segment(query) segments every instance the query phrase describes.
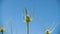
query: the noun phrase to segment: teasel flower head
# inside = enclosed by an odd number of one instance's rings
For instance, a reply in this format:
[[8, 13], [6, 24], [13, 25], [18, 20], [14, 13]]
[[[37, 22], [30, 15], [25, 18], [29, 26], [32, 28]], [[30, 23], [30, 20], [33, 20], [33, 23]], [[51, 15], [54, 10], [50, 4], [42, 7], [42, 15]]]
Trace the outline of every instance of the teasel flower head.
[[26, 14], [24, 18], [25, 22], [29, 23], [31, 20], [31, 19], [28, 13], [26, 8], [25, 7]]
[[4, 28], [0, 28], [0, 32], [4, 32], [6, 30]]
[[50, 33], [48, 28], [46, 31], [45, 29], [45, 34], [49, 34]]

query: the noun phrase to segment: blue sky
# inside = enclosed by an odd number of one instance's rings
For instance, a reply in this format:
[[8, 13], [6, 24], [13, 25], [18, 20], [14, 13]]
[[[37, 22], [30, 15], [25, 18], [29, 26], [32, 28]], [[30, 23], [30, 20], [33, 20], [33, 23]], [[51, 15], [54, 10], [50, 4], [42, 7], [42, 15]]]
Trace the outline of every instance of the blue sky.
[[[60, 0], [0, 0], [0, 25], [1, 23], [0, 27], [2, 27], [3, 24], [3, 26], [5, 29], [5, 30], [4, 34], [7, 34], [5, 33], [10, 34], [11, 34], [11, 23], [12, 25], [12, 32], [13, 30], [12, 34], [26, 34], [26, 23], [25, 23], [23, 18], [25, 15], [24, 7], [25, 8], [26, 7], [28, 11], [28, 12], [30, 15], [32, 19], [31, 23], [30, 21], [30, 27], [29, 25], [30, 29], [28, 30], [30, 30], [29, 34], [45, 34], [45, 30], [48, 29], [52, 28], [50, 29], [53, 30], [52, 33], [50, 34], [59, 34], [60, 32], [59, 33], [60, 29], [60, 15], [59, 17], [60, 13], [59, 15], [60, 11]], [[54, 31], [53, 28], [55, 28]], [[7, 23], [7, 24], [6, 25], [6, 23]], [[56, 26], [57, 27], [55, 27], [55, 26]], [[0, 32], [0, 34], [1, 34], [1, 33]]]

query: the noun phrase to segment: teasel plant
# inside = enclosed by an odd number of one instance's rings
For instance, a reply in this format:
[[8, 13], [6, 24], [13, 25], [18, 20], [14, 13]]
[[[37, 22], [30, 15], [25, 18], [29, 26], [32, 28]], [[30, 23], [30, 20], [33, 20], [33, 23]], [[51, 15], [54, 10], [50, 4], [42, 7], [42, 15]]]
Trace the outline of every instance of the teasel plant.
[[3, 32], [6, 30], [4, 28], [0, 28], [0, 32], [3, 34]]
[[0, 26], [0, 32], [3, 34], [5, 30], [4, 25], [3, 27], [3, 23], [1, 28]]
[[[47, 24], [45, 23], [44, 24], [40, 24], [41, 25], [40, 28], [41, 28], [41, 32], [40, 33], [42, 32], [42, 34], [50, 34], [53, 33], [53, 32], [56, 28], [58, 26], [58, 23], [52, 22], [50, 25], [47, 26]], [[47, 27], [46, 26], [47, 26]], [[44, 28], [45, 27], [45, 28]]]
[[28, 13], [27, 9], [25, 7], [25, 13], [24, 20], [26, 23], [26, 34], [29, 34], [29, 22], [31, 22], [31, 18], [29, 14]]
[[45, 34], [51, 34], [55, 29], [57, 25], [58, 24], [54, 24], [54, 23], [50, 26], [52, 27], [50, 27], [45, 30]]
[[3, 34], [4, 34], [4, 31], [6, 31], [6, 27], [8, 24], [10, 20], [10, 17], [9, 20], [6, 21], [4, 25], [0, 28], [0, 32]]

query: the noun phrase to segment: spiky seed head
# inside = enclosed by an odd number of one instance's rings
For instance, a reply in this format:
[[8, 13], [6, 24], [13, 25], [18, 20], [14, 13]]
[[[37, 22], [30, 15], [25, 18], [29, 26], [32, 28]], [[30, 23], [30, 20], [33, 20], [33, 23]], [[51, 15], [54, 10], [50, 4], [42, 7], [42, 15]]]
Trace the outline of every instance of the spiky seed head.
[[49, 30], [47, 30], [49, 29], [45, 30], [45, 34], [49, 34]]
[[4, 32], [5, 29], [4, 28], [0, 28], [0, 32]]
[[25, 21], [28, 23], [31, 21], [30, 16], [26, 15], [25, 17]]

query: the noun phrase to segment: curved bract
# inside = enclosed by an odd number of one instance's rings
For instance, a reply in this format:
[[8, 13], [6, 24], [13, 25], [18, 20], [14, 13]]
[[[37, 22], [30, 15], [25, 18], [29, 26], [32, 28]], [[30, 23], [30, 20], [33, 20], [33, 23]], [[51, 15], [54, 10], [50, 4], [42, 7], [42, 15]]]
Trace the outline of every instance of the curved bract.
[[52, 33], [55, 29], [57, 25], [57, 24], [51, 29], [50, 33]]
[[58, 24], [54, 24], [54, 22], [51, 27], [45, 30], [45, 33], [47, 34], [51, 34], [55, 29], [57, 25]]

